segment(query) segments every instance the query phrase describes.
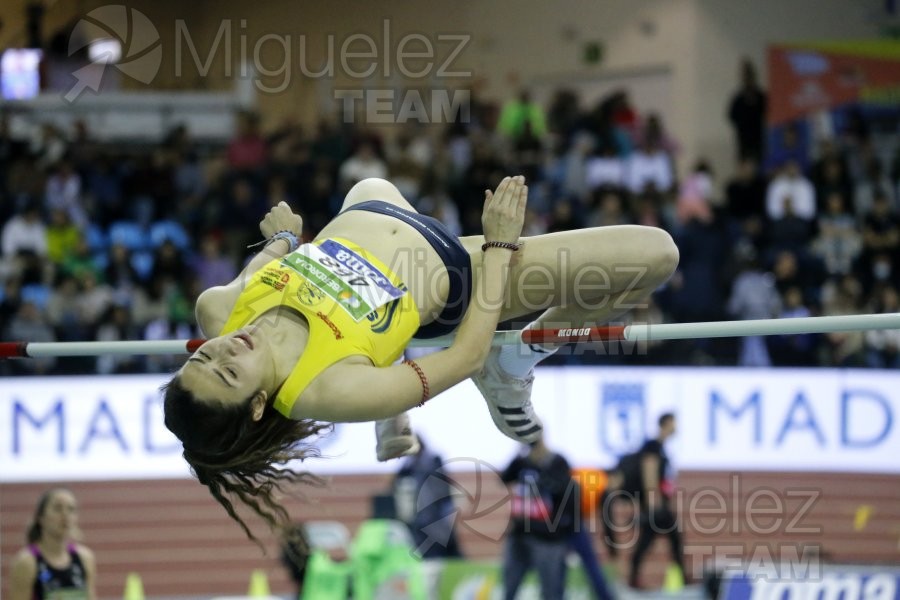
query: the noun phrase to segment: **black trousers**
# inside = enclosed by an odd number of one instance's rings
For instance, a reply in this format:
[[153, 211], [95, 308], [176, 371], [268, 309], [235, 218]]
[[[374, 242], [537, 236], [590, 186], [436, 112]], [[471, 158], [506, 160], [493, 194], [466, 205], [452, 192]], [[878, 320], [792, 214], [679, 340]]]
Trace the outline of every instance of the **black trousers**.
[[663, 504], [654, 511], [642, 510], [639, 523], [639, 534], [637, 543], [631, 559], [631, 570], [629, 584], [636, 587], [638, 583], [638, 577], [641, 563], [657, 535], [666, 535], [669, 539], [673, 561], [678, 564], [686, 578], [683, 548], [683, 542], [675, 514], [667, 504]]

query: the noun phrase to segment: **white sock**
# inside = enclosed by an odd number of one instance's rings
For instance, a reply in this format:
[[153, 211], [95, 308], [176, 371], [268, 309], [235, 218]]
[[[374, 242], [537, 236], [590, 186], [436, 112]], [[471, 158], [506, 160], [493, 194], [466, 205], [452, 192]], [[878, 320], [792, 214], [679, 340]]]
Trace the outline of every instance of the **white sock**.
[[498, 358], [499, 365], [505, 373], [515, 378], [525, 378], [539, 362], [551, 356], [557, 351], [559, 347], [549, 348], [541, 347], [535, 344], [529, 344], [521, 342], [502, 346]]

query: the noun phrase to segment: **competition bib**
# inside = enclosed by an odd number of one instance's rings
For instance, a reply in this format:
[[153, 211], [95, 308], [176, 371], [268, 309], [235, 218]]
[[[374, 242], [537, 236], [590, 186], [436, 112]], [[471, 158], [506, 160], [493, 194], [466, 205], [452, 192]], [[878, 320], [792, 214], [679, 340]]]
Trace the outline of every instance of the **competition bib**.
[[356, 252], [333, 240], [327, 240], [319, 245], [306, 244], [282, 259], [282, 264], [291, 268], [313, 283], [347, 312], [354, 320], [358, 322], [377, 309], [403, 296], [406, 292], [406, 287], [396, 287], [385, 274]]

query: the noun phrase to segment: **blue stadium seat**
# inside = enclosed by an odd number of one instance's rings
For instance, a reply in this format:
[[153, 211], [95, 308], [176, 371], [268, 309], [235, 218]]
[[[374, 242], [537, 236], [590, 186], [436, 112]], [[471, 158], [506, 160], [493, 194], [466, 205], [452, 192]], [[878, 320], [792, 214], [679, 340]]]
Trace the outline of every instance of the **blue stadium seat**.
[[108, 239], [106, 234], [101, 227], [95, 224], [90, 224], [85, 233], [85, 238], [89, 248], [93, 252], [105, 251], [108, 247]]
[[130, 261], [138, 276], [145, 281], [149, 279], [153, 269], [154, 263], [154, 255], [150, 252], [144, 251], [140, 251], [132, 254]]
[[109, 231], [109, 242], [112, 244], [120, 244], [133, 251], [141, 251], [150, 248], [150, 239], [145, 229], [135, 222], [131, 221], [118, 221], [111, 224]]
[[154, 222], [150, 228], [150, 239], [154, 248], [158, 247], [168, 240], [172, 242], [176, 247], [183, 251], [188, 249], [190, 245], [190, 239], [186, 231], [179, 223], [170, 220]]
[[108, 266], [110, 261], [109, 254], [104, 251], [100, 251], [92, 253], [92, 261], [96, 269], [101, 272], [105, 271]]
[[32, 303], [42, 309], [46, 307], [52, 290], [47, 286], [36, 284], [30, 284], [22, 287], [21, 296], [23, 301]]

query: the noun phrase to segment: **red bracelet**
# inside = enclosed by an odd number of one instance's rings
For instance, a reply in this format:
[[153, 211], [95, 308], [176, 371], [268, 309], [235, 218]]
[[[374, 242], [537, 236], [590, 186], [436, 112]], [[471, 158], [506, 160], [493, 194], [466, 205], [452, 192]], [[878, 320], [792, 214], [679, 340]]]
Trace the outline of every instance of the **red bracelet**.
[[422, 398], [418, 406], [421, 407], [430, 397], [430, 390], [427, 378], [420, 366], [413, 360], [404, 360], [403, 363], [408, 365], [413, 368], [420, 380], [423, 387]]
[[486, 241], [482, 246], [482, 251], [485, 251], [489, 248], [493, 247], [506, 249], [514, 251], [519, 251], [520, 245], [516, 243], [509, 242], [495, 241]]

